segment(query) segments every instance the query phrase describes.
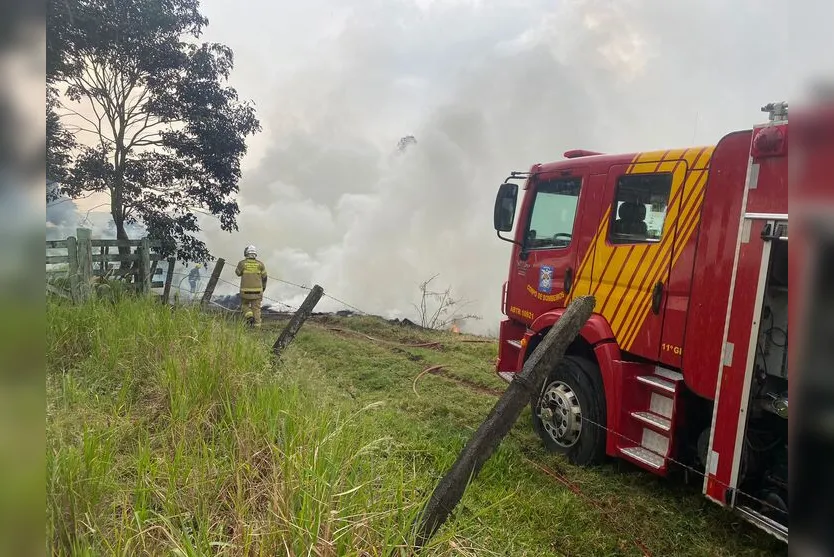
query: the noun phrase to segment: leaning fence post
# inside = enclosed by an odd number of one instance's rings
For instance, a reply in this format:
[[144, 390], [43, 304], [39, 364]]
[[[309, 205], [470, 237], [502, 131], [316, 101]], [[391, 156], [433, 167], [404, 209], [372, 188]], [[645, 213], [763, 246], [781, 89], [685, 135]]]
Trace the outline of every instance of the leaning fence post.
[[566, 349], [592, 314], [595, 301], [594, 296], [583, 296], [573, 300], [561, 317], [545, 336], [525, 363], [521, 372], [513, 379], [488, 416], [466, 444], [453, 465], [439, 482], [425, 507], [418, 517], [418, 527], [415, 545], [417, 549], [423, 547], [443, 524], [461, 499], [468, 483], [473, 480], [509, 431], [528, 402], [537, 395], [548, 373], [564, 355]]
[[79, 291], [78, 260], [77, 238], [70, 236], [67, 240], [68, 270], [68, 276], [71, 298], [74, 303], [81, 303], [81, 295]]
[[139, 261], [139, 266], [138, 270], [139, 274], [139, 290], [141, 294], [146, 295], [150, 292], [151, 280], [152, 280], [150, 266], [150, 245], [148, 237], [145, 237], [141, 239], [138, 251]]
[[175, 258], [170, 256], [167, 260], [168, 265], [162, 298], [162, 303], [167, 304], [169, 300], [170, 292], [171, 287], [173, 278], [175, 263]]
[[201, 305], [204, 309], [208, 305], [211, 300], [213, 293], [218, 281], [225, 262], [224, 258], [218, 258], [209, 280], [205, 291], [202, 298]]
[[301, 327], [309, 316], [325, 291], [318, 285], [314, 285], [307, 297], [293, 316], [276, 341], [273, 346], [273, 353], [278, 356], [292, 341]]
[[77, 255], [79, 282], [79, 293], [82, 301], [86, 301], [90, 298], [92, 290], [92, 278], [93, 274], [92, 263], [92, 230], [84, 228], [77, 228], [76, 232], [77, 244]]

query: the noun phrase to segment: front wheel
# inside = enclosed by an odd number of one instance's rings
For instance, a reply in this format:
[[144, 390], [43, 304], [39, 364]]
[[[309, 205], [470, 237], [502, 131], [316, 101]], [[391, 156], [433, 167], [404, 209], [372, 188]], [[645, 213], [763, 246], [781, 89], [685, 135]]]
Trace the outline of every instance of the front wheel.
[[555, 367], [545, 381], [541, 390], [531, 401], [533, 428], [541, 438], [548, 450], [565, 455], [570, 462], [579, 465], [591, 465], [601, 462], [605, 455], [606, 431], [601, 427], [606, 425], [605, 395], [598, 366], [585, 358], [566, 356]]

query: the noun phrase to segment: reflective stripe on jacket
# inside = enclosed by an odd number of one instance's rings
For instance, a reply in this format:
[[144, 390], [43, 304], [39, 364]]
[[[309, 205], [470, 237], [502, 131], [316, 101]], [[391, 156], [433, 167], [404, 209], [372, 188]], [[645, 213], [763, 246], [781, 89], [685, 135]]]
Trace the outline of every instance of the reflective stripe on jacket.
[[268, 276], [264, 264], [258, 260], [253, 258], [247, 258], [239, 262], [235, 271], [236, 275], [241, 277], [240, 288], [241, 295], [248, 294], [262, 294], [263, 290], [263, 280]]

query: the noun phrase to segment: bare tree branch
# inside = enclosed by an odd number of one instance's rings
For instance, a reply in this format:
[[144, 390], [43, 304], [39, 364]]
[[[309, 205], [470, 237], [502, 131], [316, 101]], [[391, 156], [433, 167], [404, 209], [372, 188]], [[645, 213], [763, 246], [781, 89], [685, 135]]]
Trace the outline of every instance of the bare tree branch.
[[[420, 319], [421, 327], [432, 329], [442, 329], [456, 322], [482, 319], [479, 315], [471, 313], [461, 313], [462, 309], [472, 302], [459, 298], [454, 298], [449, 287], [443, 292], [432, 291], [428, 286], [440, 275], [436, 274], [418, 286], [421, 293], [420, 303], [411, 305], [416, 309]], [[433, 311], [428, 308], [434, 306]]]

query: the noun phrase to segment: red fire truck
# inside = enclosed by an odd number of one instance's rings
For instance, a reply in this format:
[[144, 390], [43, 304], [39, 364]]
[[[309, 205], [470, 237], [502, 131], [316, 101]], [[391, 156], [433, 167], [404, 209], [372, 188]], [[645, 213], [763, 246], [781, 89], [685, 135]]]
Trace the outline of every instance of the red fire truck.
[[[573, 297], [591, 294], [596, 299], [595, 312], [531, 402], [533, 425], [547, 447], [579, 465], [598, 463], [607, 456], [624, 459], [661, 476], [676, 467], [703, 474], [703, 494], [787, 542], [788, 533], [788, 367], [787, 363], [788, 267], [788, 130], [786, 102], [764, 106], [769, 121], [747, 130], [729, 133], [713, 146], [613, 155], [580, 150], [564, 152], [564, 161], [533, 165], [529, 172], [513, 172], [498, 189], [493, 220], [499, 237], [513, 244], [508, 279], [504, 286], [497, 374], [510, 382]], [[524, 191], [514, 228], [519, 184]]]

